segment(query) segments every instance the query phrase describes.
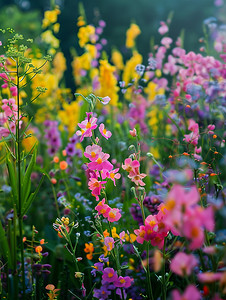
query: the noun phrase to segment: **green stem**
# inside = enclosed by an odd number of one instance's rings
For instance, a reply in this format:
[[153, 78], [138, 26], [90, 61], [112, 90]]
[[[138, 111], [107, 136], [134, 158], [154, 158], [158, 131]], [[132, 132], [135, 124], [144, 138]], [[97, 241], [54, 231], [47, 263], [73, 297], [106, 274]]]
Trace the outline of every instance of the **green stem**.
[[16, 83], [17, 89], [17, 116], [16, 133], [17, 153], [17, 162], [18, 182], [18, 201], [19, 205], [18, 210], [19, 230], [20, 244], [21, 257], [22, 275], [22, 286], [23, 290], [22, 299], [25, 299], [25, 274], [24, 259], [24, 255], [23, 234], [23, 217], [21, 213], [22, 211], [22, 207], [21, 186], [21, 149], [20, 130], [19, 125], [20, 115], [19, 108], [20, 110], [19, 95], [20, 90], [19, 81], [19, 68], [18, 59], [16, 63], [17, 77], [17, 85]]
[[147, 242], [147, 279], [148, 295], [148, 299], [150, 300], [154, 300], [152, 288], [151, 279], [150, 273], [149, 258], [149, 242]]

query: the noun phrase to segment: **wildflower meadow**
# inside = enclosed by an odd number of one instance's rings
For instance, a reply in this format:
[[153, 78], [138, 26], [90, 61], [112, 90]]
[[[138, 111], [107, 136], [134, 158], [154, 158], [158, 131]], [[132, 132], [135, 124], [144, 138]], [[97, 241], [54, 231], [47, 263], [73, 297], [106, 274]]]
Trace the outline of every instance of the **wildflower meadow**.
[[[187, 51], [184, 47], [186, 32], [175, 39], [170, 36], [170, 29], [174, 21], [171, 13], [166, 20], [159, 20], [156, 32], [157, 41], [152, 40], [149, 53], [145, 56], [140, 53], [142, 45], [137, 42], [142, 32], [136, 21], [132, 21], [126, 32], [122, 32], [125, 42], [123, 52], [113, 46], [110, 52], [106, 50], [108, 41], [104, 35], [108, 20], [103, 20], [101, 16], [90, 22], [84, 7], [80, 4], [75, 39], [80, 49], [71, 49], [71, 77], [75, 86], [75, 91], [66, 85], [65, 74], [68, 64], [57, 35], [60, 28], [58, 20], [61, 13], [60, 7], [52, 3], [52, 7], [44, 12], [41, 35], [28, 37], [12, 28], [1, 28], [0, 35], [0, 257], [0, 299], [58, 299], [167, 300], [217, 300], [226, 299], [226, 131], [226, 25], [213, 17], [203, 20], [203, 35], [198, 42], [200, 47], [198, 51]], [[225, 1], [215, 1], [216, 6], [223, 6]]]

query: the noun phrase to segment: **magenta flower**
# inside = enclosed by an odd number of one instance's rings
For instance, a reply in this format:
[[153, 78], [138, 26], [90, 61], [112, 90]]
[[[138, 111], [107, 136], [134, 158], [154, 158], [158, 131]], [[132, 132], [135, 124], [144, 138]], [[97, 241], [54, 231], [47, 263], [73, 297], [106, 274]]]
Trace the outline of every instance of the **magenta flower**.
[[113, 169], [113, 165], [107, 160], [110, 156], [110, 155], [106, 153], [101, 152], [98, 154], [98, 158], [88, 164], [88, 168], [91, 170], [95, 170], [100, 171], [104, 169], [108, 170], [109, 171]]
[[128, 176], [131, 180], [133, 182], [137, 185], [143, 186], [146, 184], [141, 180], [147, 176], [147, 175], [143, 173], [141, 173], [140, 175], [139, 170], [135, 169], [134, 172], [130, 172], [130, 174]]
[[104, 243], [107, 248], [108, 251], [111, 251], [114, 247], [114, 242], [115, 244], [114, 238], [110, 237], [107, 237], [104, 239]]
[[136, 241], [141, 244], [143, 244], [144, 240], [144, 237], [146, 233], [145, 226], [143, 225], [142, 224], [139, 228], [139, 229], [134, 230], [134, 232], [137, 236]]
[[115, 282], [118, 278], [117, 272], [112, 268], [108, 267], [104, 269], [103, 272], [102, 279], [106, 281], [107, 282]]
[[102, 151], [102, 148], [99, 146], [95, 144], [94, 143], [91, 147], [90, 145], [86, 147], [84, 154], [84, 156], [90, 159], [90, 161], [94, 161], [99, 157], [99, 153], [103, 152]]
[[171, 271], [178, 275], [183, 276], [189, 276], [191, 273], [193, 269], [198, 263], [197, 259], [191, 254], [189, 255], [185, 253], [180, 252], [176, 254], [176, 255], [172, 260], [170, 266]]
[[102, 122], [99, 127], [99, 132], [100, 130], [101, 135], [107, 139], [109, 139], [111, 137], [112, 133], [111, 132], [106, 130], [104, 125]]
[[201, 298], [200, 292], [198, 290], [194, 285], [189, 285], [186, 289], [184, 293], [183, 292], [182, 296], [178, 290], [174, 290], [172, 293], [172, 299], [175, 300], [200, 300]]
[[81, 130], [76, 131], [76, 135], [81, 136], [80, 141], [83, 141], [84, 137], [91, 137], [92, 135], [92, 130], [93, 130], [98, 127], [97, 126], [96, 121], [97, 123], [97, 118], [93, 117], [92, 118], [92, 113], [87, 113], [86, 112], [87, 116], [84, 121], [83, 120], [80, 124], [79, 122], [78, 125], [81, 129]]
[[210, 283], [214, 282], [219, 281], [224, 274], [222, 273], [221, 273], [206, 272], [198, 274], [198, 280], [203, 283]]
[[132, 280], [129, 276], [121, 277], [123, 276], [119, 276], [117, 280], [114, 283], [115, 286], [117, 287], [121, 287], [126, 288], [130, 287], [132, 282], [133, 282], [133, 278]]
[[116, 179], [120, 179], [121, 175], [122, 174], [117, 173], [119, 169], [119, 168], [115, 169], [110, 171], [110, 172], [106, 170], [103, 170], [102, 177], [103, 179], [107, 178], [111, 179], [114, 183], [114, 185], [116, 185], [115, 180]]
[[161, 44], [167, 48], [169, 48], [171, 43], [174, 41], [169, 37], [164, 37], [163, 39], [162, 37]]
[[121, 218], [121, 214], [118, 208], [111, 208], [111, 209], [108, 214], [108, 217], [107, 218], [109, 222], [113, 222], [117, 221]]
[[95, 178], [91, 177], [88, 183], [89, 189], [92, 191], [92, 195], [96, 197], [96, 200], [100, 199], [97, 197], [100, 195], [102, 187], [103, 188], [104, 188], [104, 184], [108, 181], [100, 181]]
[[111, 209], [106, 203], [105, 205], [105, 198], [103, 198], [102, 201], [99, 202], [95, 208], [98, 212], [99, 216], [101, 213], [106, 219], [108, 216], [108, 214]]

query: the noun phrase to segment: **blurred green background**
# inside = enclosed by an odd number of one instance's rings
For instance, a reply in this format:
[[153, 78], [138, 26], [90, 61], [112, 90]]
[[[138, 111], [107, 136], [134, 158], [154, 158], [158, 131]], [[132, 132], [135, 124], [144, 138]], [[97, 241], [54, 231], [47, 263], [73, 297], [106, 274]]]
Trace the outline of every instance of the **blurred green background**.
[[[76, 24], [79, 13], [78, 8], [79, 1], [83, 3], [85, 10], [87, 19], [87, 23], [97, 25], [98, 20], [102, 19], [106, 21], [106, 27], [102, 36], [108, 40], [106, 51], [110, 54], [112, 47], [115, 46], [123, 53], [125, 57], [131, 53], [125, 48], [125, 42], [126, 30], [129, 28], [131, 21], [136, 22], [143, 33], [137, 38], [137, 48], [146, 60], [150, 47], [151, 39], [154, 39], [155, 43], [159, 43], [160, 37], [157, 31], [161, 21], [165, 21], [170, 14], [174, 15], [170, 26], [169, 36], [175, 40], [184, 30], [184, 46], [186, 50], [190, 50], [197, 51], [200, 46], [199, 38], [203, 36], [202, 26], [205, 19], [213, 16], [217, 18], [219, 23], [224, 22], [226, 17], [225, 4], [218, 7], [214, 4], [218, 0], [84, 0], [80, 1], [76, 0], [56, 0], [55, 2], [61, 9], [59, 20], [61, 27], [57, 36], [61, 42], [61, 48], [67, 58], [68, 70], [66, 74], [66, 79], [68, 87], [73, 87], [73, 80], [71, 74], [71, 57], [70, 50], [73, 46], [80, 53], [76, 37], [77, 33], [77, 28]], [[0, 0], [0, 28], [12, 27], [18, 32], [22, 33], [26, 36], [34, 38], [39, 36], [41, 31], [41, 21], [45, 10], [50, 9], [54, 1], [50, 0]]]

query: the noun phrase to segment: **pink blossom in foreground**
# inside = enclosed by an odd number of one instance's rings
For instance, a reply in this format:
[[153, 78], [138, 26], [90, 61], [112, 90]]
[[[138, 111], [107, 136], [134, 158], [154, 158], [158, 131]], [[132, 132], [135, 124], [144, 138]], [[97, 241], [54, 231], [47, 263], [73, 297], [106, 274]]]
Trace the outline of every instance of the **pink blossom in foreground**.
[[99, 154], [100, 153], [102, 152], [102, 148], [99, 146], [95, 144], [91, 146], [90, 145], [86, 147], [84, 154], [84, 156], [90, 159], [90, 161], [94, 161], [98, 158]]
[[90, 178], [89, 182], [88, 183], [89, 188], [92, 192], [92, 195], [96, 197], [96, 200], [99, 200], [98, 196], [100, 195], [102, 187], [103, 189], [104, 187], [104, 183], [105, 185], [106, 181], [100, 181], [95, 178]]
[[102, 279], [106, 281], [107, 282], [113, 282], [117, 280], [118, 278], [118, 276], [116, 272], [113, 268], [108, 267], [104, 269], [103, 272]]
[[176, 254], [176, 255], [172, 260], [170, 266], [171, 271], [178, 275], [183, 276], [189, 276], [192, 272], [193, 269], [198, 263], [197, 259], [191, 253], [190, 255], [185, 253], [180, 252]]
[[108, 212], [108, 216], [107, 218], [109, 222], [113, 222], [117, 221], [121, 218], [121, 214], [118, 208], [110, 208], [112, 209]]
[[193, 285], [189, 285], [186, 289], [184, 293], [183, 292], [182, 296], [178, 290], [174, 290], [172, 293], [172, 299], [175, 300], [199, 300], [201, 299], [201, 295], [197, 288]]
[[112, 133], [111, 132], [106, 130], [104, 125], [102, 122], [99, 127], [99, 132], [100, 130], [101, 135], [107, 139], [109, 139], [111, 137]]
[[96, 158], [95, 161], [88, 163], [88, 168], [91, 170], [95, 170], [100, 171], [104, 169], [108, 170], [109, 171], [113, 169], [113, 165], [108, 161], [108, 159], [110, 156], [110, 155], [106, 153], [100, 152]]
[[218, 281], [222, 278], [223, 274], [223, 273], [206, 272], [198, 274], [198, 280], [203, 283], [212, 283]]
[[108, 171], [104, 169], [102, 173], [102, 178], [104, 179], [108, 178], [112, 180], [114, 184], [115, 185], [116, 185], [115, 180], [115, 179], [119, 179], [121, 178], [121, 174], [117, 173], [119, 169], [118, 167], [117, 169], [116, 169], [109, 171]]
[[86, 112], [87, 116], [84, 121], [83, 120], [80, 124], [79, 122], [78, 125], [81, 129], [81, 130], [76, 131], [76, 135], [81, 136], [80, 141], [83, 141], [84, 137], [91, 137], [92, 135], [92, 130], [93, 130], [98, 127], [97, 126], [96, 121], [97, 123], [97, 118], [93, 117], [92, 114], [93, 113], [87, 113]]
[[146, 184], [141, 180], [147, 176], [147, 175], [143, 173], [139, 173], [139, 170], [135, 169], [133, 170], [135, 171], [131, 172], [130, 173], [128, 176], [131, 180], [133, 182], [137, 185], [143, 186]]
[[105, 205], [105, 198], [103, 198], [97, 205], [95, 208], [98, 212], [99, 216], [101, 213], [106, 219], [108, 216], [108, 214], [111, 209], [106, 203]]

